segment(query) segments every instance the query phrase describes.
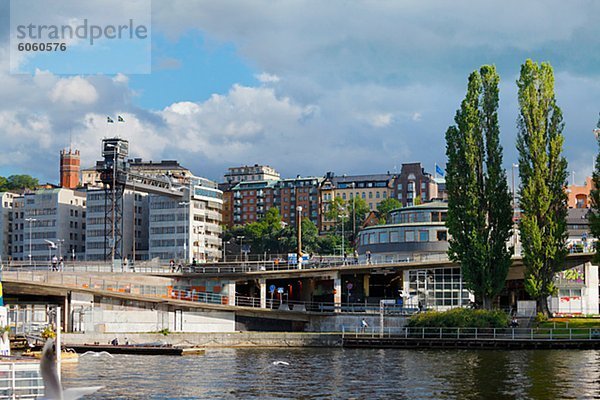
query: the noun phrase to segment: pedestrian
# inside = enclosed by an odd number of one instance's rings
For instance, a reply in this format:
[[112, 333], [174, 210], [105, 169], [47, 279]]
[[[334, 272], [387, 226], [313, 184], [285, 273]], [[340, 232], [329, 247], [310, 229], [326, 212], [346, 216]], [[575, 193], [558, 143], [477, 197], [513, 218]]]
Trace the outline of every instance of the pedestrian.
[[357, 251], [355, 249], [354, 254], [354, 264], [358, 264], [358, 260], [359, 256]]
[[366, 330], [369, 326], [365, 319], [363, 318], [362, 317], [361, 324], [361, 332], [365, 332]]
[[171, 259], [169, 263], [171, 272], [175, 272], [175, 263], [173, 259]]
[[64, 271], [64, 261], [63, 257], [60, 257], [59, 264], [59, 269], [61, 272]]
[[371, 264], [371, 254], [370, 250], [367, 250], [365, 254], [366, 254], [367, 264]]
[[343, 259], [343, 265], [347, 265], [347, 254], [344, 254]]
[[178, 262], [180, 263], [178, 263], [176, 272], [182, 272], [183, 270], [183, 265], [181, 261]]
[[56, 271], [57, 270], [58, 260], [57, 256], [55, 254], [52, 258], [52, 271]]

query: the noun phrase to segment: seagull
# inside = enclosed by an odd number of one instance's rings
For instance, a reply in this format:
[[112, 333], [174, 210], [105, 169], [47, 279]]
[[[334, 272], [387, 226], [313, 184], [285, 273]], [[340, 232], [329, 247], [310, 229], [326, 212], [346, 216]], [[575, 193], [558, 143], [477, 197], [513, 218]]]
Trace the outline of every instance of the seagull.
[[106, 355], [110, 357], [110, 358], [114, 358], [114, 356], [108, 352], [106, 351], [97, 352], [93, 351], [88, 351], [82, 354], [81, 353], [81, 357], [89, 355], [89, 356], [98, 357], [102, 355]]
[[283, 365], [287, 366], [291, 365], [287, 362], [283, 361], [275, 361], [271, 363], [274, 365]]
[[56, 353], [56, 347], [53, 339], [49, 338], [46, 342], [43, 348], [40, 364], [40, 370], [44, 384], [44, 390], [45, 394], [43, 399], [54, 400], [73, 400], [81, 398], [82, 396], [94, 393], [103, 387], [103, 386], [75, 388], [67, 389], [63, 390], [57, 370]]

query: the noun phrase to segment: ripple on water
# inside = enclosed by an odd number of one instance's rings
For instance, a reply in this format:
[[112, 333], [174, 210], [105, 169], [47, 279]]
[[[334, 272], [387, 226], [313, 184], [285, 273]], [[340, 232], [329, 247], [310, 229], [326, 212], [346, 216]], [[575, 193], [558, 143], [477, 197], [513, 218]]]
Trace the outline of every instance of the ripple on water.
[[[498, 399], [599, 398], [600, 380], [600, 351], [552, 350], [511, 351], [467, 350], [325, 349], [315, 348], [287, 349], [209, 349], [204, 356], [192, 356], [184, 357], [115, 355], [113, 359], [82, 357], [78, 365], [63, 369], [63, 379], [66, 387], [103, 385], [104, 389], [89, 398], [94, 399], [369, 399], [378, 398], [411, 399], [474, 399], [489, 398]], [[285, 361], [290, 365], [274, 365], [273, 361]]]

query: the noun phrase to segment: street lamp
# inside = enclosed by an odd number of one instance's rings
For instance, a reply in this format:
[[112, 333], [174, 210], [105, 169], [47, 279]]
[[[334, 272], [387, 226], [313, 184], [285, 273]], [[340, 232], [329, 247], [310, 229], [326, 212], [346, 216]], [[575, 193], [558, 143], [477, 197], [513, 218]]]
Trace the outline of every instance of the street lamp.
[[57, 241], [58, 251], [58, 255], [59, 261], [62, 257], [62, 243], [64, 243], [64, 239], [58, 239]]
[[345, 213], [345, 209], [343, 207], [340, 209], [342, 212], [341, 216], [340, 214], [342, 229], [342, 253], [341, 255], [343, 260], [345, 255], [344, 238], [345, 234], [344, 229], [344, 219], [345, 215], [342, 213]]
[[29, 261], [29, 265], [32, 265], [32, 223], [38, 220], [34, 218], [26, 218], [25, 221], [29, 222], [29, 252], [28, 257]]
[[297, 213], [297, 244], [298, 244], [297, 248], [297, 252], [298, 266], [300, 270], [302, 267], [302, 248], [301, 227], [302, 207], [297, 205], [296, 209]]
[[48, 246], [49, 254], [48, 261], [49, 265], [49, 269], [51, 265], [52, 267], [52, 249], [57, 249], [57, 245], [53, 242], [49, 240], [45, 239], [44, 240], [47, 244], [48, 242], [49, 248]]
[[245, 236], [237, 236], [237, 239], [240, 240], [240, 260], [243, 261], [243, 238], [244, 240]]
[[512, 163], [512, 183], [513, 205], [513, 229], [514, 247], [513, 251], [515, 256], [516, 256], [517, 250], [517, 245], [518, 237], [516, 223], [516, 201], [515, 178], [515, 168], [518, 168], [518, 164]]
[[185, 202], [180, 202], [177, 204], [184, 206], [185, 213], [184, 218], [185, 222], [184, 229], [184, 241], [183, 245], [184, 253], [184, 259], [186, 263], [188, 262], [187, 247], [187, 243], [188, 237], [187, 233], [188, 227], [188, 207], [191, 203], [188, 201], [183, 201]]
[[356, 223], [355, 204], [355, 199], [356, 195], [355, 188], [355, 182], [353, 182], [351, 183], [352, 193], [352, 198], [353, 202], [352, 203], [353, 223], [353, 229], [352, 236], [353, 240], [354, 240], [356, 233]]

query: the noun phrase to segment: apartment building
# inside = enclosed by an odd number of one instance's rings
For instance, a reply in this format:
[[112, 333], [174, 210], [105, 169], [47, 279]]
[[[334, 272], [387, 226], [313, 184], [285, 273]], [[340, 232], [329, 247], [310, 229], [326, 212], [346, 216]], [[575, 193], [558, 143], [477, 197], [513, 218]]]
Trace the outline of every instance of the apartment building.
[[394, 187], [393, 196], [401, 202], [404, 207], [411, 206], [429, 201], [440, 197], [438, 190], [438, 185], [432, 175], [426, 172], [420, 163], [406, 163], [402, 164], [401, 173], [397, 176]]
[[321, 207], [319, 228], [321, 232], [327, 232], [334, 228], [339, 221], [329, 221], [326, 216], [330, 204], [334, 197], [339, 197], [346, 201], [351, 201], [355, 198], [362, 198], [368, 206], [370, 211], [375, 211], [380, 202], [388, 198], [393, 197], [394, 190], [395, 176], [389, 173], [383, 174], [357, 175], [347, 175], [337, 176], [332, 172], [328, 172], [325, 177], [320, 186], [320, 192]]
[[236, 184], [241, 182], [256, 181], [275, 181], [280, 180], [280, 174], [273, 168], [267, 165], [262, 165], [256, 164], [252, 166], [244, 166], [228, 168], [228, 172], [224, 176], [226, 182], [230, 184]]

